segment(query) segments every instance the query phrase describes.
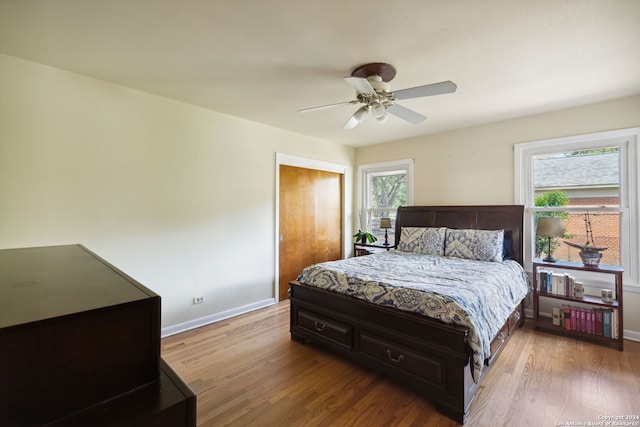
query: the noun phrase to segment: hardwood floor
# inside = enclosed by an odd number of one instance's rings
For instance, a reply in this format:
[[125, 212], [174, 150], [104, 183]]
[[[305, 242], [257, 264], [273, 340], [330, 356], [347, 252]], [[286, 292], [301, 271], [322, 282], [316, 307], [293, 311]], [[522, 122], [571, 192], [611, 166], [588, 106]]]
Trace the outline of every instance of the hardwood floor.
[[[393, 426], [455, 426], [459, 424], [440, 414], [419, 394], [389, 382], [384, 378], [320, 348], [291, 341], [289, 334], [289, 301], [283, 301], [277, 305], [163, 339], [162, 356], [197, 393], [198, 426]], [[580, 341], [532, 330], [529, 323], [516, 333], [480, 386], [466, 426], [555, 426], [562, 422], [600, 422], [603, 415], [640, 415], [640, 343], [626, 340], [624, 352]]]

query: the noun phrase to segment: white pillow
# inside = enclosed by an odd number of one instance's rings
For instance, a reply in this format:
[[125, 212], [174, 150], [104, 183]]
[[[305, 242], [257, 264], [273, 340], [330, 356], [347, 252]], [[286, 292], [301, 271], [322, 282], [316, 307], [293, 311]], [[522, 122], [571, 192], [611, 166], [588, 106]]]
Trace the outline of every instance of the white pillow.
[[504, 230], [487, 230], [465, 229], [447, 229], [446, 234], [444, 256], [455, 257], [474, 260], [503, 262], [503, 252]]
[[444, 255], [445, 227], [436, 228], [418, 227], [402, 227], [399, 243], [397, 249], [400, 251], [440, 256]]

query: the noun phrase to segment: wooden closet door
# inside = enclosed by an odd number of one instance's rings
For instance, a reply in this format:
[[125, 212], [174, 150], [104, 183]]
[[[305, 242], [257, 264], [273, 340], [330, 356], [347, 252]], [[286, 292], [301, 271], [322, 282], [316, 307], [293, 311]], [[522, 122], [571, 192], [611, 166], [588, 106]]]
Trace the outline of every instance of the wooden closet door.
[[288, 282], [295, 280], [302, 269], [311, 264], [342, 258], [342, 174], [290, 166], [280, 164], [279, 210], [279, 301], [288, 298]]

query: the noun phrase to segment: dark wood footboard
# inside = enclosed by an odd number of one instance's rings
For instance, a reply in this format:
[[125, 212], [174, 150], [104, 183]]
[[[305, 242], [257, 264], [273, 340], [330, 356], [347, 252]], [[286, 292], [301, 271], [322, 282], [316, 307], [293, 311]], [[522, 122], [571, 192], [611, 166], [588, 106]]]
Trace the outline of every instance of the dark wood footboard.
[[[465, 422], [479, 383], [474, 382], [471, 373], [471, 351], [467, 343], [469, 331], [465, 327], [445, 324], [441, 321], [376, 305], [350, 297], [332, 293], [291, 281], [290, 288], [291, 309], [290, 330], [292, 339], [305, 343], [310, 342], [321, 345], [422, 394], [432, 402], [440, 412], [461, 423]], [[523, 324], [523, 307], [521, 303], [492, 341], [492, 356], [486, 361], [481, 380], [517, 327]]]

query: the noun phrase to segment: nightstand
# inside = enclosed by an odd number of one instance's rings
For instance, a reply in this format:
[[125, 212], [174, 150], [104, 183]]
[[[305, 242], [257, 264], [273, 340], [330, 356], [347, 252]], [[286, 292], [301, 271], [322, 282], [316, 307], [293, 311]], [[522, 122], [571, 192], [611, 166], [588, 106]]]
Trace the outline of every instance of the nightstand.
[[385, 246], [383, 243], [364, 244], [360, 243], [354, 243], [354, 256], [362, 256], [371, 254], [377, 252], [393, 249], [395, 248], [395, 245], [391, 244]]
[[[601, 265], [596, 267], [586, 266], [581, 263], [559, 261], [554, 263], [545, 262], [538, 259], [533, 261], [533, 324], [534, 328], [583, 339], [615, 347], [619, 350], [623, 351], [623, 288], [622, 284], [623, 270], [620, 266]], [[608, 276], [613, 277], [607, 288], [612, 290], [612, 298], [606, 301], [595, 290], [603, 286], [603, 282], [595, 276]], [[552, 318], [544, 317], [540, 315], [540, 299], [552, 300]], [[576, 283], [580, 284], [583, 290], [588, 287], [592, 292], [576, 295], [574, 289]], [[571, 272], [581, 273], [587, 278], [576, 282]]]

